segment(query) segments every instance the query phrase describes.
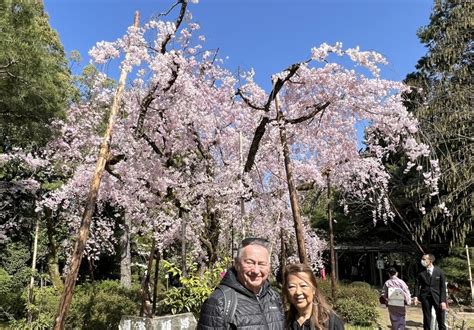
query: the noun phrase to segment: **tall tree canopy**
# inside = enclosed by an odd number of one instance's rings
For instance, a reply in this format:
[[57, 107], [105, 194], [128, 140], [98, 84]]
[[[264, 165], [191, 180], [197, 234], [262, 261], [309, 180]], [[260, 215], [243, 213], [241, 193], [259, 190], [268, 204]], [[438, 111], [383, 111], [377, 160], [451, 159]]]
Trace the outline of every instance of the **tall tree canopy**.
[[0, 151], [5, 151], [14, 146], [27, 146], [33, 144], [43, 145], [51, 134], [50, 123], [52, 119], [62, 117], [72, 90], [71, 78], [63, 48], [57, 34], [50, 26], [41, 1], [26, 1], [18, 0], [12, 1], [0, 0], [0, 142]]
[[420, 59], [416, 67], [417, 71], [408, 75], [405, 81], [416, 88], [407, 96], [406, 105], [419, 119], [423, 134], [422, 138], [430, 145], [437, 154], [440, 162], [442, 184], [440, 188], [440, 194], [433, 199], [431, 209], [420, 208], [425, 219], [418, 225], [418, 234], [423, 235], [428, 234], [431, 238], [439, 240], [448, 239], [452, 242], [462, 242], [472, 226], [473, 180], [473, 122], [472, 99], [473, 84], [472, 80], [473, 32], [472, 19], [474, 4], [469, 1], [447, 0], [435, 0], [429, 24], [418, 31], [418, 36], [428, 49], [427, 54]]

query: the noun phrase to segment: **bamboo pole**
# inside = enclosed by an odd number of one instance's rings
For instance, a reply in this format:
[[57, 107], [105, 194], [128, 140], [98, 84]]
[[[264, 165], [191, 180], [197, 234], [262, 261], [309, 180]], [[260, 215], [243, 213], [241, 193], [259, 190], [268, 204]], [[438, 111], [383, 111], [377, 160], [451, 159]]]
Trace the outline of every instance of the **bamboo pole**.
[[466, 243], [465, 249], [466, 247], [466, 252], [468, 265], [469, 277], [471, 293], [471, 305], [474, 305], [474, 292], [472, 274], [470, 260], [470, 253], [468, 245]]
[[[102, 176], [104, 171], [109, 152], [112, 132], [121, 101], [121, 97], [124, 89], [128, 72], [122, 68], [117, 89], [113, 101], [107, 129], [104, 135], [95, 169], [86, 203], [81, 225], [78, 234], [72, 256], [70, 269], [65, 281], [64, 290], [61, 297], [56, 318], [55, 317], [54, 330], [60, 330], [64, 329], [65, 320], [71, 303], [74, 289], [88, 236], [92, 218], [95, 208]], [[138, 28], [139, 24], [139, 13], [137, 10], [134, 17], [134, 27]], [[126, 52], [125, 61], [129, 59], [130, 54]]]
[[[37, 216], [35, 228], [35, 233], [33, 247], [33, 253], [31, 270], [31, 274], [29, 288], [28, 299], [28, 303], [29, 305], [33, 304], [33, 297], [34, 281], [34, 277], [36, 270], [37, 249], [38, 245], [39, 227], [40, 220], [38, 214]], [[32, 325], [31, 324], [33, 317], [31, 309], [31, 306], [29, 306], [28, 311], [28, 324]]]
[[[280, 108], [278, 95], [275, 96], [275, 105], [277, 113], [277, 119], [279, 123], [280, 138], [283, 150], [285, 167], [286, 174], [291, 206], [295, 229], [298, 249], [299, 259], [301, 263], [308, 264], [308, 258], [307, 256], [304, 238], [304, 233], [296, 188], [293, 181], [293, 170], [290, 155], [286, 130], [283, 120], [283, 114]], [[273, 80], [274, 86], [277, 80]]]

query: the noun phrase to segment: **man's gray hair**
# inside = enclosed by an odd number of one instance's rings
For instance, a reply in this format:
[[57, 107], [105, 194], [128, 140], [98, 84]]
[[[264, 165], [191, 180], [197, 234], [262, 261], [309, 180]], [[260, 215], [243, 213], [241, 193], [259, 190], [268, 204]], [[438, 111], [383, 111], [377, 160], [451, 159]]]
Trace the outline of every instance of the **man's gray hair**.
[[261, 238], [254, 237], [250, 237], [242, 240], [240, 244], [236, 259], [239, 260], [242, 254], [242, 250], [247, 246], [252, 245], [256, 245], [264, 247], [268, 252], [270, 257], [271, 253], [271, 245], [269, 241], [265, 239]]

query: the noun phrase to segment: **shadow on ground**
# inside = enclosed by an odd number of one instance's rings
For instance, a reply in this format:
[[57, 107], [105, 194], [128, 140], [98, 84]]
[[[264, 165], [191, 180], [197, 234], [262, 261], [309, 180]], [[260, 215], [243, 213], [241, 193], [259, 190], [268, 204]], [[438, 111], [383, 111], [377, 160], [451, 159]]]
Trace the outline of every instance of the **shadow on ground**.
[[423, 323], [422, 322], [418, 322], [409, 320], [409, 321], [406, 322], [406, 326], [409, 327], [423, 327]]

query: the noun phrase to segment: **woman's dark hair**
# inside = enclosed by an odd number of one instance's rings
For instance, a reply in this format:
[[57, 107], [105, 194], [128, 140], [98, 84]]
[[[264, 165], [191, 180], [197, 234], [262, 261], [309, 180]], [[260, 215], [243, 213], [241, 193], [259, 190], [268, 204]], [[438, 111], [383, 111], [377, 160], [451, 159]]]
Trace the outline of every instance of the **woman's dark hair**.
[[390, 276], [394, 276], [397, 272], [398, 271], [394, 268], [392, 267], [388, 269], [388, 273]]
[[309, 277], [311, 283], [306, 283], [314, 288], [313, 304], [312, 309], [312, 314], [310, 320], [310, 329], [325, 329], [325, 324], [329, 319], [331, 312], [331, 308], [318, 289], [316, 278], [311, 268], [305, 264], [291, 264], [286, 266], [283, 281], [283, 300], [287, 309], [287, 313], [286, 318], [287, 328], [291, 328], [291, 323], [297, 319], [297, 310], [290, 302], [290, 294], [288, 288], [288, 275], [294, 275], [301, 278], [302, 280], [306, 281], [306, 279], [300, 277], [299, 274], [304, 273]]

